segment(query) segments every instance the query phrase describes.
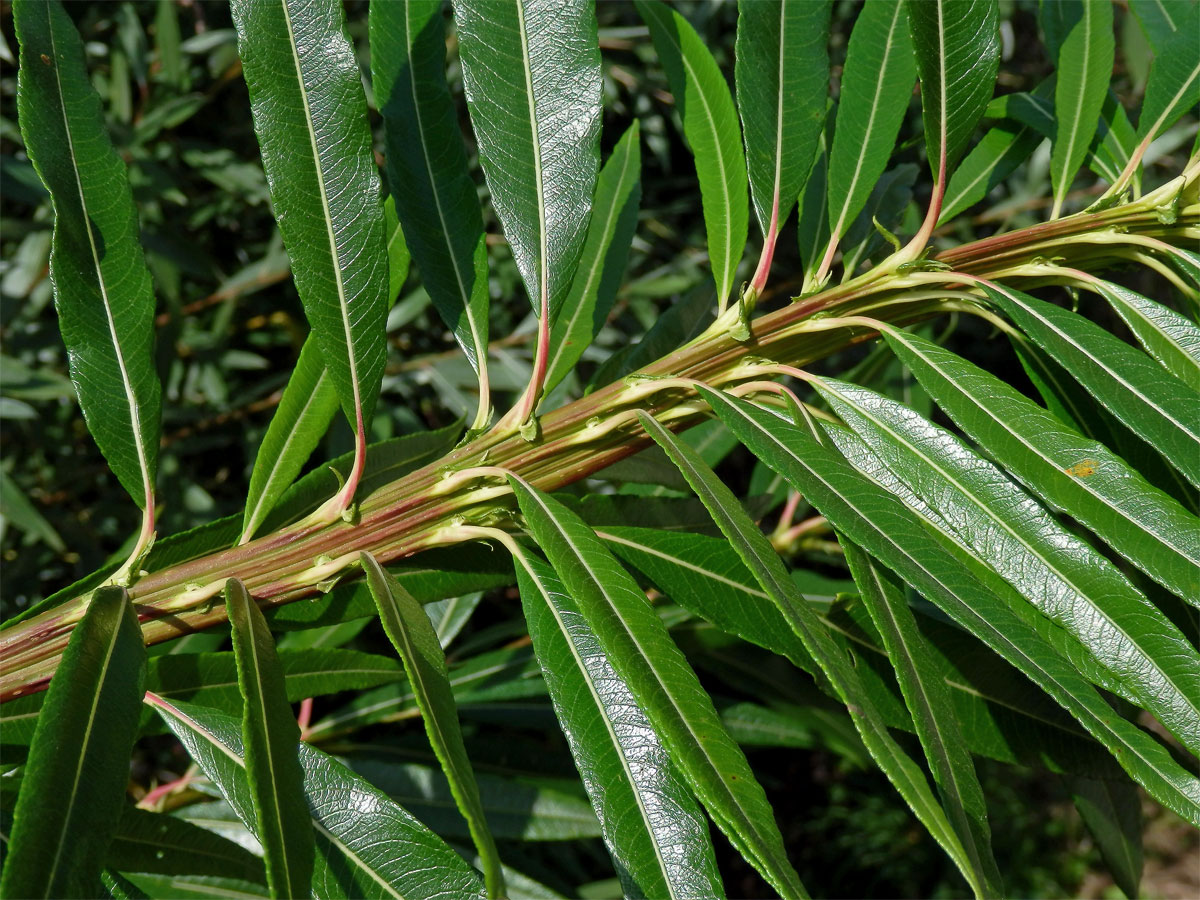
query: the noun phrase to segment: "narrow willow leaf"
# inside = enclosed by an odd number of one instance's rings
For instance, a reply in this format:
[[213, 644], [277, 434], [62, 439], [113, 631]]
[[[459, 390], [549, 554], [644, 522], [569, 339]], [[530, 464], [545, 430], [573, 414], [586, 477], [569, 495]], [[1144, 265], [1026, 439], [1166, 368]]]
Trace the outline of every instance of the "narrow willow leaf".
[[714, 58], [692, 26], [679, 13], [658, 0], [635, 0], [638, 11], [646, 23], [675, 99], [685, 137], [695, 159], [706, 229], [709, 255], [716, 285], [719, 305], [722, 310], [734, 288], [737, 266], [745, 247], [748, 232], [747, 173], [737, 114], [726, 82]]
[[279, 499], [292, 484], [328, 429], [338, 409], [338, 395], [316, 339], [311, 336], [306, 340], [258, 451], [250, 480], [239, 543], [244, 543], [254, 537]]
[[637, 224], [641, 192], [640, 127], [636, 120], [618, 142], [598, 177], [587, 235], [568, 296], [551, 329], [551, 351], [544, 390], [548, 392], [566, 377], [603, 326], [611, 309], [624, 274], [630, 247]]
[[1161, 304], [1111, 282], [1100, 282], [1095, 288], [1112, 306], [1147, 352], [1159, 362], [1165, 369], [1188, 385], [1194, 391], [1200, 391], [1200, 329], [1193, 321]]
[[106, 862], [109, 867], [118, 871], [185, 875], [189, 874], [225, 876], [266, 884], [266, 875], [262, 860], [241, 846], [228, 839], [176, 816], [126, 806], [107, 853]]
[[599, 163], [601, 81], [597, 26], [593, 9], [584, 0], [457, 0], [455, 7], [464, 85], [483, 169], [494, 205], [536, 313], [552, 320], [569, 289], [587, 229]]
[[1169, 462], [1194, 484], [1200, 486], [1200, 422], [1194, 413], [1200, 406], [1200, 396], [1180, 380], [1165, 374], [1150, 358], [1082, 316], [1010, 288], [984, 285], [985, 292], [1029, 337], [1062, 365], [1102, 406], [1166, 456]]
[[1079, 640], [1101, 664], [1108, 668], [1146, 709], [1152, 712], [1194, 752], [1200, 752], [1200, 741], [1189, 736], [1200, 716], [1200, 658], [1180, 631], [1101, 554], [1057, 524], [1036, 500], [1011, 483], [1003, 473], [951, 435], [900, 404], [871, 391], [831, 379], [822, 379], [816, 386], [834, 409], [895, 475], [948, 523], [983, 560], [1047, 617]]
[[906, 3], [871, 2], [863, 6], [851, 33], [842, 80], [836, 124], [829, 163], [828, 220], [831, 237], [838, 242], [863, 208], [874, 185], [886, 167], [912, 94], [917, 73]]
[[214, 895], [226, 900], [257, 900], [271, 896], [266, 887], [239, 879], [214, 876], [168, 876], [140, 873], [127, 873], [127, 880], [141, 893], [130, 895], [136, 897], [171, 898], [175, 900], [210, 900]]
[[[448, 895], [480, 897], [483, 883], [462, 858], [402, 808], [333, 758], [302, 742], [298, 749], [308, 807], [304, 822], [312, 824], [317, 848], [311, 892], [315, 896], [345, 896], [415, 900], [440, 900]], [[196, 705], [166, 702], [152, 695], [147, 698], [208, 777], [214, 782], [252, 834], [256, 827], [238, 720]]]
[[114, 900], [147, 900], [148, 895], [122, 875], [110, 869], [105, 869], [101, 874], [101, 883], [106, 894]]
[[1151, 795], [1189, 821], [1200, 822], [1200, 780], [1182, 768], [1158, 742], [1115, 713], [1098, 692], [997, 597], [1014, 593], [1004, 580], [937, 537], [898, 499], [854, 470], [834, 451], [817, 442], [808, 432], [754, 406], [703, 387], [700, 391], [720, 418], [743, 439], [750, 450], [778, 469], [836, 528], [901, 577], [1042, 688], [1079, 721]]
[[43, 540], [51, 549], [59, 553], [65, 553], [67, 548], [61, 536], [6, 472], [0, 469], [0, 518], [6, 526], [10, 525], [25, 533], [30, 538]]
[[734, 846], [783, 896], [807, 895], [789, 861], [770, 806], [742, 752], [724, 730], [710, 698], [641, 591], [582, 520], [554, 500], [511, 477], [511, 483], [531, 534], [546, 554], [619, 675], [629, 686], [692, 790]]
[[506, 893], [498, 853], [483, 810], [473, 770], [464, 745], [452, 688], [449, 681], [443, 650], [425, 610], [369, 553], [362, 552], [360, 558], [385, 631], [402, 660], [432, 747], [447, 779], [459, 811], [467, 822], [473, 842], [482, 860], [489, 897], [500, 897]]
[[1058, 218], [1064, 200], [1092, 140], [1111, 77], [1115, 51], [1112, 4], [1107, 0], [1057, 0], [1043, 6], [1043, 10], [1051, 9], [1061, 21], [1062, 38], [1056, 57], [1055, 119], [1056, 129], [1051, 151], [1051, 176], [1054, 198], [1051, 218]]
[[676, 463], [750, 571], [834, 687], [840, 699], [845, 703], [865, 746], [924, 826], [946, 851], [979, 896], [998, 892], [998, 885], [990, 885], [977, 860], [970, 856], [933, 796], [923, 772], [888, 733], [887, 726], [859, 680], [853, 655], [844, 654], [788, 575], [785, 566], [757, 525], [745, 514], [732, 491], [722, 483], [691, 448], [674, 438], [662, 425], [644, 413], [639, 416], [643, 426]]
[[138, 240], [139, 226], [124, 163], [115, 150], [105, 128], [99, 99], [86, 72], [83, 44], [68, 14], [57, 0], [15, 3], [13, 10], [14, 25], [20, 44], [18, 104], [24, 147], [53, 200], [55, 219], [50, 268], [59, 323], [68, 354], [71, 379], [89, 429], [121, 485], [146, 513], [148, 532], [153, 530], [153, 498], [161, 425], [161, 391], [154, 360], [154, 296], [149, 272]]
[[659, 737], [625, 681], [619, 677], [596, 636], [551, 567], [535, 556], [516, 552], [517, 574], [525, 617], [559, 721], [597, 816], [626, 897], [701, 898], [724, 896], [705, 819], [677, 773]]
[[1188, 109], [1195, 105], [1197, 88], [1200, 83], [1200, 60], [1197, 55], [1195, 35], [1197, 26], [1200, 22], [1200, 7], [1194, 4], [1184, 16], [1180, 31], [1158, 48], [1152, 65], [1138, 122], [1138, 134], [1143, 140], [1148, 141], [1162, 134]]
[[807, 175], [824, 124], [829, 77], [828, 51], [830, 0], [738, 0], [735, 76], [737, 99], [744, 136], [751, 197], [761, 230], [770, 245], [789, 216]]
[[1143, 31], [1151, 47], [1156, 54], [1160, 53], [1168, 42], [1183, 26], [1189, 13], [1193, 11], [1196, 5], [1195, 0], [1183, 0], [1183, 2], [1169, 2], [1169, 0], [1129, 0], [1129, 8]]
[[804, 265], [805, 285], [810, 289], [814, 286], [816, 273], [822, 263], [829, 239], [829, 229], [826, 213], [828, 185], [829, 152], [834, 136], [834, 123], [837, 106], [831, 101], [827, 110], [825, 129], [818, 142], [818, 149], [798, 201], [797, 239], [800, 257]]
[[881, 233], [881, 229], [891, 232], [900, 228], [912, 198], [913, 188], [920, 171], [916, 163], [903, 163], [881, 175], [875, 184], [862, 209], [844, 236], [842, 264], [844, 273], [843, 280], [848, 280], [856, 274], [864, 262], [884, 248], [891, 252], [887, 239]]
[[921, 86], [926, 152], [936, 181], [943, 184], [965, 151], [970, 138], [993, 93], [999, 62], [998, 14], [996, 0], [906, 0]]
[[378, 109], [383, 117], [388, 180], [396, 211], [425, 287], [439, 315], [452, 332], [481, 380], [480, 409], [473, 427], [483, 427], [490, 405], [487, 369], [488, 321], [487, 255], [478, 196], [468, 171], [465, 149], [445, 77], [446, 49], [441, 0], [372, 3], [369, 10], [372, 83]]
[[145, 675], [145, 650], [136, 614], [123, 587], [102, 587], [93, 594], [81, 621], [75, 627], [51, 684], [37, 725], [15, 810], [0, 887], [4, 897], [95, 897], [107, 849], [121, 816]]
[[246, 752], [245, 765], [257, 827], [255, 832], [264, 849], [268, 882], [274, 895], [284, 897], [306, 897], [312, 879], [313, 841], [302, 784], [303, 777], [296, 750], [301, 735], [288, 703], [283, 673], [276, 655], [273, 638], [257, 605], [240, 580], [228, 579], [224, 592], [230, 622], [239, 684], [244, 701], [242, 732]]
[[939, 225], [949, 221], [984, 198], [995, 186], [1003, 182], [1022, 163], [1027, 161], [1043, 139], [1035, 130], [1027, 127], [1002, 125], [989, 130], [980, 141], [967, 155], [951, 177], [939, 219]]
[[345, 415], [363, 438], [381, 386], [386, 353], [385, 319], [387, 310], [388, 260], [382, 203], [359, 67], [346, 31], [342, 5], [333, 0], [304, 3], [294, 0], [271, 3], [237, 0], [231, 5], [242, 63], [273, 206], [290, 260], [293, 279]]
[[384, 212], [386, 247], [388, 259], [388, 286], [387, 303], [389, 307], [394, 304], [407, 278], [411, 261], [411, 255], [396, 210], [394, 196], [390, 195], [384, 200]]
[[1110, 87], [1103, 103], [1097, 128], [1097, 134], [1089, 148], [1086, 162], [1092, 170], [1111, 182], [1116, 182], [1137, 148], [1138, 137], [1118, 96]]
[[1143, 867], [1142, 839], [1143, 835], [1143, 820], [1140, 795], [1135, 784], [1126, 780], [1106, 780], [1068, 775], [1064, 780], [1079, 813], [1094, 838], [1106, 865], [1115, 882], [1129, 899], [1138, 897]]
[[955, 713], [945, 681], [938, 677], [936, 661], [932, 650], [921, 633], [907, 601], [903, 582], [849, 541], [841, 543], [867, 610], [880, 633], [941, 797], [944, 809], [989, 895], [1003, 896], [1002, 880], [992, 852], [985, 798]]

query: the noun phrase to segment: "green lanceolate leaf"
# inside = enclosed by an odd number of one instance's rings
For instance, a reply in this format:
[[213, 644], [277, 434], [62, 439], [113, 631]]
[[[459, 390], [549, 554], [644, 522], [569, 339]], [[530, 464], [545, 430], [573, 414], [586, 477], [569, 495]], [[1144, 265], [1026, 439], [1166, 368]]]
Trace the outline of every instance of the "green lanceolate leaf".
[[1064, 780], [1079, 813], [1091, 833], [1114, 880], [1128, 898], [1138, 897], [1143, 867], [1142, 841], [1143, 837], [1143, 820], [1139, 793], [1135, 784], [1126, 780], [1096, 779], [1080, 776], [1068, 776]]
[[459, 811], [467, 821], [472, 839], [482, 860], [489, 897], [503, 897], [505, 888], [497, 849], [485, 817], [472, 767], [464, 745], [452, 688], [449, 681], [443, 650], [424, 608], [365, 551], [360, 558], [385, 631], [403, 662], [432, 747], [446, 776]]
[[873, 187], [886, 166], [908, 106], [917, 73], [906, 3], [878, 0], [863, 7], [851, 33], [842, 80], [832, 151], [829, 162], [828, 220], [832, 239], [839, 241], [864, 206]]
[[1111, 77], [1115, 50], [1112, 4], [1107, 0], [1058, 0], [1042, 6], [1044, 11], [1051, 10], [1060, 20], [1061, 42], [1057, 51], [1056, 66], [1055, 113], [1056, 129], [1051, 152], [1051, 174], [1054, 196], [1053, 219], [1058, 217], [1067, 193], [1092, 141]]
[[640, 127], [636, 120], [620, 139], [598, 176], [587, 235], [567, 299], [552, 326], [545, 390], [550, 391], [570, 372], [606, 321], [621, 283], [637, 223], [641, 191]]
[[890, 346], [953, 421], [1039, 497], [1078, 520], [1148, 574], [1183, 597], [1194, 597], [1200, 580], [1200, 522], [1175, 501], [1146, 482], [1136, 471], [1104, 446], [1073, 431], [1048, 412], [995, 377], [932, 342], [909, 333], [889, 330], [883, 333]]
[[787, 896], [805, 895], [804, 888], [789, 862], [770, 806], [743, 754], [721, 724], [711, 700], [641, 591], [589, 528], [563, 505], [514, 478], [509, 478], [531, 534], [545, 553], [620, 677], [626, 681], [694, 793], [740, 853], [757, 868], [780, 893]]
[[691, 448], [676, 439], [649, 415], [640, 415], [644, 429], [660, 444], [680, 469], [754, 577], [778, 609], [790, 630], [800, 639], [845, 704], [867, 749], [929, 832], [950, 855], [979, 896], [997, 891], [983, 874], [977, 860], [971, 859], [931, 792], [923, 772], [889, 735], [886, 724], [865, 690], [855, 670], [856, 665], [837, 644], [788, 575], [785, 566], [757, 525], [749, 518], [733, 494]]
[[534, 555], [515, 554], [523, 610], [555, 710], [596, 813], [627, 897], [702, 898], [724, 896], [705, 820], [628, 685], [617, 674], [599, 640], [550, 566]]
[[273, 638], [254, 600], [240, 581], [231, 578], [226, 584], [224, 594], [232, 630], [234, 653], [243, 701], [242, 732], [246, 752], [245, 765], [257, 828], [255, 832], [264, 848], [268, 882], [275, 897], [307, 897], [312, 876], [313, 840], [302, 785], [303, 777], [297, 755], [300, 732], [287, 699], [283, 673], [276, 655]]
[[895, 475], [937, 513], [986, 562], [1047, 617], [1079, 640], [1103, 666], [1107, 667], [1145, 708], [1151, 711], [1194, 752], [1200, 752], [1200, 742], [1189, 736], [1200, 716], [1200, 658], [1181, 632], [1104, 557], [1055, 522], [1039, 503], [1009, 481], [1004, 474], [951, 435], [895, 401], [839, 381], [822, 379], [816, 386], [834, 409]]
[[338, 409], [338, 396], [318, 342], [311, 336], [305, 341], [295, 367], [284, 389], [279, 405], [260, 446], [251, 475], [239, 543], [244, 543], [253, 537], [284, 492], [290, 487], [317, 445], [324, 436]]
[[843, 540], [846, 559], [870, 615], [881, 636], [942, 800], [943, 807], [990, 896], [1003, 896], [1002, 882], [992, 851], [985, 798], [955, 712], [945, 680], [938, 675], [938, 667], [931, 648], [920, 631], [906, 599], [903, 582], [852, 543]]
[[425, 286], [438, 313], [451, 330], [481, 380], [480, 409], [473, 427], [484, 426], [490, 405], [487, 370], [488, 314], [487, 256], [482, 217], [475, 185], [469, 176], [465, 149], [445, 77], [446, 51], [441, 0], [402, 0], [372, 4], [369, 13], [372, 77], [377, 106], [383, 116], [388, 180], [396, 211]]
[[828, 43], [830, 15], [830, 0], [741, 0], [738, 5], [735, 76], [737, 97], [744, 136], [751, 197], [762, 232], [771, 243], [788, 218], [808, 174], [825, 118], [829, 76]]
[[145, 674], [145, 651], [137, 618], [124, 587], [102, 587], [93, 594], [81, 621], [75, 626], [67, 648], [51, 682], [34, 737], [16, 806], [0, 889], [5, 897], [41, 898], [92, 897], [98, 893], [100, 872], [124, 803], [130, 754], [136, 734]]
[[905, 580], [1049, 694], [1084, 726], [1149, 793], [1190, 821], [1200, 821], [1200, 780], [1181, 767], [1159, 743], [1117, 714], [1098, 692], [1009, 607], [1019, 599], [997, 599], [1016, 592], [1003, 579], [941, 538], [898, 498], [856, 471], [835, 451], [818, 442], [804, 429], [745, 402], [705, 388], [699, 389], [718, 415], [754, 453], [781, 472], [841, 532]]
[[126, 806], [106, 857], [107, 866], [119, 871], [185, 875], [189, 874], [233, 877], [265, 884], [266, 876], [262, 860], [238, 844], [179, 817]]
[[1161, 53], [1167, 43], [1184, 25], [1188, 16], [1195, 9], [1196, 3], [1192, 0], [1182, 0], [1178, 3], [1167, 0], [1129, 0], [1129, 7], [1155, 53]]
[[599, 135], [601, 104], [600, 58], [594, 10], [583, 0], [458, 0], [455, 5], [464, 85], [483, 168], [495, 208], [537, 315], [554, 317], [569, 288], [584, 241], [599, 164]]
[[1195, 414], [1200, 396], [1179, 380], [1162, 372], [1152, 359], [1080, 315], [1006, 287], [984, 285], [985, 292], [1028, 336], [1061, 364], [1102, 406], [1162, 453], [1192, 484], [1200, 486], [1200, 424]]
[[712, 55], [694, 29], [678, 12], [657, 0], [636, 0], [637, 10], [647, 24], [657, 52], [668, 79], [682, 123], [685, 138], [695, 159], [707, 235], [709, 255], [717, 288], [719, 307], [723, 309], [734, 287], [737, 267], [745, 247], [748, 227], [747, 174], [737, 114], [726, 82]]
[[1200, 84], [1200, 59], [1196, 51], [1195, 31], [1200, 21], [1200, 8], [1193, 4], [1180, 23], [1180, 31], [1158, 48], [1152, 65], [1138, 122], [1138, 135], [1144, 140], [1149, 140], [1163, 133], [1189, 108], [1195, 106], [1197, 89]]
[[396, 209], [394, 195], [389, 195], [384, 202], [384, 210], [386, 249], [388, 260], [388, 286], [387, 302], [390, 307], [397, 299], [407, 277], [411, 261], [411, 254]]
[[906, 0], [921, 85], [926, 151], [935, 179], [943, 184], [965, 151], [969, 140], [993, 93], [999, 60], [998, 14], [996, 0]]
[[1109, 302], [1147, 352], [1159, 362], [1166, 370], [1189, 386], [1194, 391], [1200, 391], [1200, 329], [1193, 321], [1163, 305], [1111, 282], [1099, 282], [1094, 289]]
[[231, 4], [245, 79], [250, 92], [254, 121], [275, 213], [290, 258], [294, 282], [343, 409], [350, 422], [361, 433], [371, 417], [381, 385], [386, 354], [385, 320], [387, 311], [388, 261], [379, 179], [373, 156], [359, 66], [346, 31], [342, 6], [334, 0], [302, 3], [297, 0], [267, 3], [239, 0]]
[[50, 266], [61, 332], [68, 351], [71, 378], [89, 429], [119, 481], [151, 521], [160, 432], [161, 391], [153, 353], [155, 301], [149, 273], [138, 240], [139, 227], [125, 168], [105, 129], [99, 100], [85, 68], [83, 44], [70, 18], [57, 0], [15, 3], [14, 24], [20, 44], [19, 115], [26, 151], [54, 201], [55, 223]]
[[[462, 858], [403, 809], [336, 760], [303, 742], [298, 749], [308, 807], [304, 821], [312, 825], [317, 847], [311, 891], [313, 896], [345, 896], [414, 900], [443, 898], [448, 895], [479, 897], [482, 893], [482, 882]], [[148, 696], [149, 700], [203, 771], [214, 782], [245, 825], [256, 835], [257, 822], [245, 769], [244, 751], [237, 719], [201, 707]]]

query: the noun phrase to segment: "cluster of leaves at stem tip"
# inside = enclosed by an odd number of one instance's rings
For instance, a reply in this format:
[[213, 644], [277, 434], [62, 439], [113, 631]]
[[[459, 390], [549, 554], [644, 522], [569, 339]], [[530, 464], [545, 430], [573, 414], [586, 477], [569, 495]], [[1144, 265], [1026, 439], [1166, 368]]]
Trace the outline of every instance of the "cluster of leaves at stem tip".
[[[1197, 652], [1200, 454], [1200, 155], [1195, 148], [1200, 19], [1196, 2], [1048, 0], [1032, 8], [1054, 73], [1025, 93], [997, 93], [1003, 45], [1014, 37], [995, 0], [874, 0], [837, 10], [830, 0], [746, 0], [737, 4], [734, 60], [727, 73], [680, 7], [634, 0], [613, 46], [636, 46], [694, 163], [711, 279], [695, 280], [636, 345], [618, 349], [585, 380], [639, 234], [644, 141], [637, 118], [601, 139], [607, 67], [594, 5], [570, 0], [373, 0], [356, 48], [340, 0], [232, 0], [232, 24], [273, 212], [309, 331], [249, 473], [244, 515], [160, 539], [155, 517], [163, 396], [155, 356], [156, 296], [125, 162], [112, 143], [72, 13], [57, 0], [14, 0], [20, 141], [54, 208], [49, 270], [73, 390], [91, 436], [144, 521], [111, 565], [4, 624], [2, 651], [4, 896], [555, 896], [521, 868], [567, 884], [578, 866], [528, 849], [546, 839], [600, 838], [611, 860], [607, 890], [633, 897], [718, 897], [725, 891], [710, 823], [772, 893], [808, 896], [782, 821], [745, 748], [818, 746], [879, 771], [957, 871], [956, 890], [991, 897], [1006, 891], [977, 760], [1033, 767], [1063, 779], [1121, 891], [1135, 897], [1141, 873], [1140, 797], [1200, 826], [1200, 656]], [[478, 378], [470, 424], [369, 443], [387, 369], [389, 316], [412, 259], [422, 291]], [[530, 305], [521, 387], [500, 388], [493, 337], [491, 222], [497, 222]], [[1000, 216], [961, 217], [1020, 176], [1046, 185], [1041, 223], [1009, 230]], [[526, 707], [556, 718], [566, 745], [512, 738], [526, 762], [497, 761], [496, 728]], [[1146, 72], [1140, 99], [1113, 93], [1116, 16], [1137, 33]], [[999, 375], [963, 357], [948, 322], [977, 322], [1020, 368]], [[129, 756], [153, 754], [165, 730], [187, 758], [162, 788], [129, 777]], [[300, 477], [340, 412], [354, 433], [353, 453]], [[469, 625], [486, 591], [507, 586], [504, 626]], [[465, 135], [446, 72], [454, 51], [471, 130]], [[199, 640], [162, 655], [145, 647], [196, 629]], [[172, 3], [162, 3], [157, 28], [178, 31]]]

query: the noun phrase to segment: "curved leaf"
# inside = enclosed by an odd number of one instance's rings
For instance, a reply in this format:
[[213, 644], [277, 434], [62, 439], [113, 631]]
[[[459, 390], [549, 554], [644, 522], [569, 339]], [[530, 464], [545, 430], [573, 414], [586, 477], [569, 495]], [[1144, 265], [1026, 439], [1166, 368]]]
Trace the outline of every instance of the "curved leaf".
[[1200, 329], [1193, 321], [1163, 305], [1111, 282], [1100, 282], [1095, 285], [1096, 291], [1107, 300], [1149, 354], [1157, 360], [1165, 369], [1188, 385], [1192, 390], [1200, 392]]

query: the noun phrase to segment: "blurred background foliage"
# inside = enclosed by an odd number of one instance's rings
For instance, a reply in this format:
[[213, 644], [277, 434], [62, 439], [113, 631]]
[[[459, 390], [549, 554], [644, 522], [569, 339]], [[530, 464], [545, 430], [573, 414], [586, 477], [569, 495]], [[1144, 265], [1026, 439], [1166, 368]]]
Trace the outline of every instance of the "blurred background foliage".
[[[70, 3], [116, 146], [127, 162], [159, 304], [158, 362], [164, 390], [160, 534], [174, 533], [240, 511], [253, 458], [307, 330], [269, 203], [227, 6], [188, 0]], [[97, 568], [135, 533], [139, 518], [89, 437], [75, 403], [56, 323], [47, 268], [52, 220], [50, 203], [24, 153], [16, 119], [16, 74], [10, 10], [0, 2], [0, 608], [4, 618]], [[606, 378], [603, 363], [614, 351], [636, 358], [656, 341], [631, 349], [652, 328], [672, 346], [706, 326], [712, 305], [694, 170], [675, 123], [671, 95], [640, 20], [629, 3], [598, 3], [604, 63], [604, 157], [634, 117], [642, 124], [643, 160], [641, 213], [624, 283], [607, 325], [581, 363], [547, 403], [554, 406]], [[775, 805], [802, 878], [820, 896], [954, 896], [966, 886], [878, 773], [858, 764], [863, 751], [851, 732], [833, 727], [792, 733], [780, 747], [752, 751], [751, 761]], [[1058, 779], [980, 761], [980, 775], [992, 804], [996, 852], [1013, 897], [1119, 896]], [[413, 271], [389, 316], [389, 370], [374, 424], [375, 440], [450, 424], [473, 411], [474, 374], [435, 314]], [[527, 381], [533, 325], [514, 264], [485, 202], [490, 258], [493, 386], [514, 393]], [[1044, 145], [976, 210], [950, 225], [940, 239], [952, 244], [1038, 221], [1045, 214], [1049, 155]], [[574, 776], [547, 699], [540, 695], [516, 718], [507, 704], [503, 724], [481, 716], [468, 724], [486, 749], [472, 758], [504, 764], [497, 746], [555, 761], [528, 773]], [[602, 843], [595, 835], [566, 842], [512, 844], [501, 849], [505, 860], [550, 886], [595, 882], [589, 896], [606, 896], [615, 888]], [[1148, 807], [1146, 895], [1185, 896], [1195, 888], [1196, 834], [1156, 808]], [[1036, 0], [1002, 0], [1001, 92], [1032, 90], [1051, 69], [1037, 33]], [[517, 648], [528, 641], [512, 592], [502, 590], [473, 601], [474, 614], [450, 648], [451, 660], [496, 647]], [[1118, 4], [1116, 91], [1125, 103], [1136, 103], [1145, 84], [1149, 51], [1137, 24]], [[731, 74], [736, 18], [735, 3], [700, 0], [678, 4]], [[801, 289], [794, 219], [780, 241], [767, 303], [783, 301]], [[900, 189], [877, 214], [901, 234], [914, 232], [928, 188], [920, 177], [915, 191]], [[726, 447], [721, 472], [733, 485], [759, 495], [770, 485], [748, 457]], [[951, 338], [1011, 372], [1017, 368], [1005, 347], [972, 322]], [[730, 679], [692, 654], [712, 693], [732, 705], [763, 693]], [[735, 853], [722, 852], [730, 894], [761, 895], [767, 889]], [[831, 51], [835, 80], [857, 3], [836, 0]], [[820, 539], [792, 548], [816, 572], [844, 577]], [[310, 465], [352, 449], [351, 433], [339, 416]], [[347, 13], [367, 79], [366, 2], [350, 0]], [[1190, 148], [1197, 124], [1190, 116], [1155, 151], [1161, 158]], [[883, 365], [875, 382], [921, 408], [904, 373]], [[484, 196], [453, 56], [450, 71], [477, 183]], [[414, 735], [402, 721], [357, 734], [355, 740]], [[899, 147], [891, 167], [922, 162], [918, 140]], [[368, 628], [346, 646], [388, 651]], [[919, 104], [914, 97], [903, 134], [920, 135]], [[862, 360], [861, 350], [825, 363], [837, 373]], [[144, 765], [171, 769], [169, 741]], [[636, 483], [655, 471], [648, 465], [619, 477]], [[753, 746], [753, 731], [773, 723], [747, 722], [740, 736]], [[1163, 294], [1163, 285], [1139, 286], [1148, 295]]]

